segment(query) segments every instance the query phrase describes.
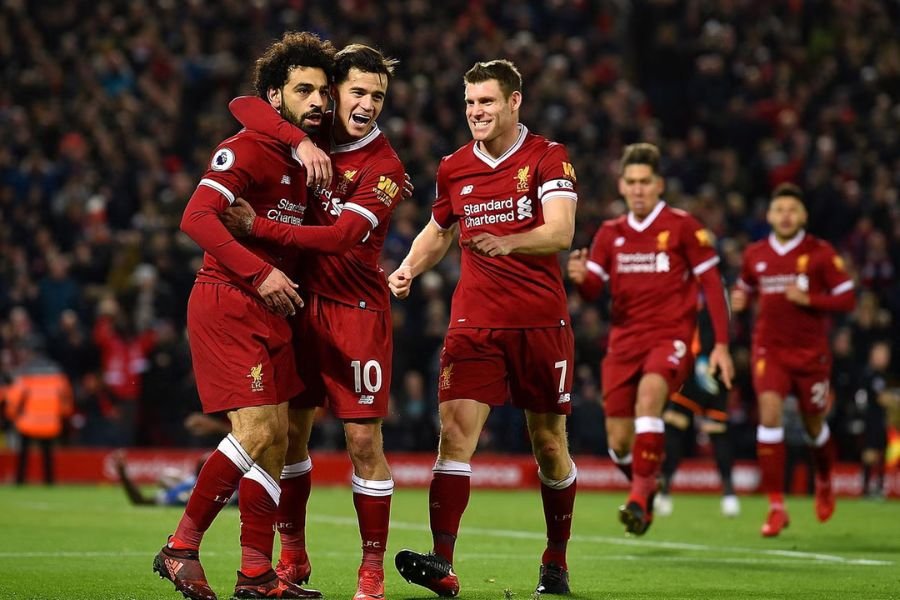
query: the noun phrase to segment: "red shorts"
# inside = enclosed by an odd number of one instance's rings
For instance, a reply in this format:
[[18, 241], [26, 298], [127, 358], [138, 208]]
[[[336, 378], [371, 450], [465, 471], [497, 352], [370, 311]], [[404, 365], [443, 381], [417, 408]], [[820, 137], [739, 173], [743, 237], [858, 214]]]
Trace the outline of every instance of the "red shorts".
[[204, 413], [213, 413], [247, 407], [279, 404], [298, 394], [303, 385], [297, 374], [291, 339], [291, 328], [287, 320], [271, 312], [260, 302], [239, 289], [230, 285], [207, 283], [195, 283], [188, 302], [187, 327], [196, 382]]
[[374, 311], [336, 302], [322, 296], [309, 293], [306, 305], [295, 318], [294, 341], [298, 370], [306, 388], [291, 404], [291, 408], [308, 408], [325, 405], [338, 419], [351, 419], [384, 417], [388, 415], [392, 365], [392, 325], [390, 311]]
[[809, 364], [799, 367], [785, 357], [779, 357], [777, 352], [769, 352], [764, 348], [754, 347], [752, 353], [752, 370], [753, 384], [757, 397], [764, 392], [776, 392], [783, 398], [789, 394], [797, 396], [800, 412], [807, 415], [824, 414], [830, 409], [831, 401], [829, 392], [831, 368], [830, 356], [824, 364]]
[[502, 406], [510, 397], [514, 406], [538, 413], [571, 414], [571, 393], [574, 365], [574, 338], [570, 325], [560, 327], [520, 329], [495, 329], [455, 328], [448, 331], [441, 353], [438, 399], [442, 402], [457, 399], [473, 399], [492, 406]]
[[667, 340], [656, 343], [643, 353], [623, 357], [613, 353], [607, 354], [602, 363], [602, 378], [604, 411], [607, 417], [635, 417], [634, 409], [637, 396], [638, 385], [642, 376], [649, 373], [656, 373], [664, 378], [671, 393], [679, 390], [690, 373], [693, 365], [693, 356], [687, 344], [681, 340]]

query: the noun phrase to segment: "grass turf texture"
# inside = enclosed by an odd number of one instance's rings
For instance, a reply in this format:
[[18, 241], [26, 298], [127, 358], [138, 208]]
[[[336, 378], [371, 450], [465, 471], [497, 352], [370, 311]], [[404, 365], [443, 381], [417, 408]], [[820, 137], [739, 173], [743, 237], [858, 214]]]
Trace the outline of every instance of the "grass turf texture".
[[[730, 520], [719, 515], [719, 497], [675, 495], [675, 515], [658, 519], [643, 538], [626, 538], [615, 514], [625, 494], [580, 493], [576, 503], [573, 537], [568, 549], [573, 599], [697, 598], [900, 599], [900, 503], [841, 500], [832, 521], [823, 525], [815, 521], [811, 498], [788, 498], [791, 525], [777, 539], [762, 539], [758, 533], [766, 508], [762, 497], [742, 497], [742, 516]], [[0, 599], [180, 599], [170, 583], [151, 573], [151, 560], [180, 518], [181, 508], [131, 507], [118, 487], [0, 488]], [[531, 600], [536, 583], [544, 530], [538, 490], [522, 492], [474, 492], [463, 522], [455, 566], [461, 581], [461, 598], [477, 600]], [[313, 570], [311, 586], [324, 591], [327, 598], [349, 600], [354, 593], [359, 556], [359, 538], [349, 489], [315, 488], [310, 502], [308, 534]], [[430, 550], [426, 491], [402, 490], [394, 495], [387, 565], [387, 600], [437, 598], [425, 589], [404, 582], [393, 567], [393, 553], [405, 547], [421, 551]], [[237, 509], [226, 508], [206, 536], [201, 555], [212, 586], [223, 599], [230, 597], [239, 561]]]

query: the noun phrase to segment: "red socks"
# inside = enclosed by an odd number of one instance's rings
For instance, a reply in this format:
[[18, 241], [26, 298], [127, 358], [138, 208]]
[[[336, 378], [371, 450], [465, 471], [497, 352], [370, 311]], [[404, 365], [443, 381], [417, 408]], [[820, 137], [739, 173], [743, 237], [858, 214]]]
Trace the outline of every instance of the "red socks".
[[254, 462], [233, 436], [229, 434], [209, 457], [202, 467], [182, 518], [170, 542], [171, 548], [197, 550], [206, 531], [233, 494], [245, 473], [250, 470]]
[[567, 570], [566, 553], [567, 543], [571, 535], [572, 518], [577, 485], [577, 469], [573, 463], [569, 474], [563, 480], [548, 480], [539, 470], [539, 477], [541, 481], [541, 493], [547, 533], [547, 546], [542, 557], [542, 565], [553, 563]]
[[468, 504], [470, 493], [471, 466], [467, 463], [438, 459], [435, 464], [429, 495], [430, 521], [435, 553], [452, 563], [455, 544], [462, 516]]
[[276, 517], [276, 528], [280, 535], [281, 547], [280, 560], [286, 564], [302, 564], [308, 560], [305, 544], [305, 523], [307, 506], [311, 488], [312, 459], [308, 458], [303, 461], [285, 466], [282, 471], [280, 482], [280, 488], [281, 494]]
[[391, 502], [394, 485], [392, 479], [386, 480], [367, 480], [360, 478], [354, 474], [352, 478], [353, 501], [357, 514], [362, 545], [362, 567], [383, 570], [383, 560], [387, 542]]

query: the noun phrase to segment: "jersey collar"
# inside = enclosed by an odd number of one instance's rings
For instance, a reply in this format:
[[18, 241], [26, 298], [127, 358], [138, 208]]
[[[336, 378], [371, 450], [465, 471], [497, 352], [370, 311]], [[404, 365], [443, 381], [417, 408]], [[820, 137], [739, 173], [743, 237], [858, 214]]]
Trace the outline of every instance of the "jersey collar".
[[376, 123], [374, 124], [372, 129], [367, 135], [360, 139], [344, 144], [336, 144], [332, 139], [331, 148], [331, 153], [341, 153], [348, 152], [362, 148], [374, 141], [381, 133]]
[[523, 124], [519, 122], [519, 134], [516, 140], [512, 146], [498, 158], [494, 159], [479, 148], [478, 142], [474, 142], [473, 146], [475, 156], [493, 169], [500, 165], [506, 159], [517, 151], [522, 145], [528, 133], [527, 127]]
[[636, 231], [641, 232], [649, 228], [663, 209], [666, 202], [660, 199], [652, 211], [647, 216], [644, 220], [639, 222], [636, 218], [633, 213], [629, 211], [627, 218], [627, 222], [630, 227]]
[[769, 236], [768, 241], [773, 250], [780, 256], [784, 256], [799, 246], [805, 237], [805, 230], [801, 229], [794, 237], [783, 244], [779, 242], [773, 231]]

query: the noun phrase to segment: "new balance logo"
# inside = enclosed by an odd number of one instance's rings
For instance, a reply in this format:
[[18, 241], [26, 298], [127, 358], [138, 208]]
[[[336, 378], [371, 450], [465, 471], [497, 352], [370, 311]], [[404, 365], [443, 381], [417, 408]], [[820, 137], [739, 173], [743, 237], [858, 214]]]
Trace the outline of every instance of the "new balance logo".
[[471, 193], [473, 191], [474, 187], [473, 185], [465, 185], [461, 190], [460, 195], [467, 195]]
[[358, 400], [358, 404], [365, 405], [372, 405], [374, 402], [374, 396], [372, 395], [361, 395]]
[[559, 395], [558, 405], [559, 404], [568, 403], [571, 401], [571, 397], [570, 393], [563, 393]]
[[291, 180], [290, 176], [286, 175], [282, 175], [280, 183], [282, 184], [289, 185], [291, 184]]

